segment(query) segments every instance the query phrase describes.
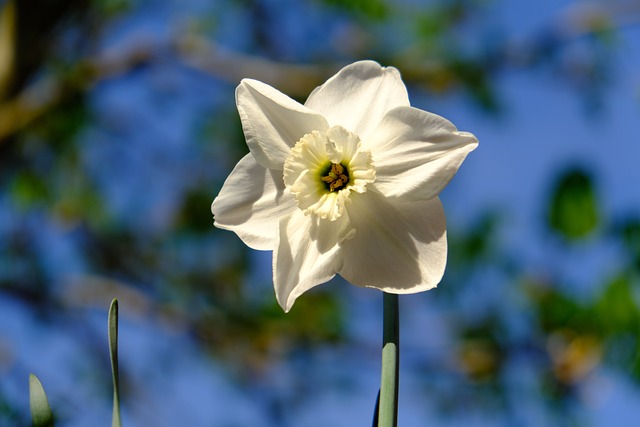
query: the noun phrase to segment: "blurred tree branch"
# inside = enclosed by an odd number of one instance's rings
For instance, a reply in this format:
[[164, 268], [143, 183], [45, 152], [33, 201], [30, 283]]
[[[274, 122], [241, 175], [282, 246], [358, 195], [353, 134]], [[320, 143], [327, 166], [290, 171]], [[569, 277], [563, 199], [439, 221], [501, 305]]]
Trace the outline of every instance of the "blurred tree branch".
[[184, 63], [196, 69], [231, 83], [237, 83], [243, 78], [249, 78], [258, 79], [278, 88], [284, 92], [298, 96], [305, 96], [314, 88], [325, 81], [327, 77], [345, 64], [319, 65], [310, 65], [288, 64], [245, 54], [226, 49], [216, 43], [196, 35], [187, 35], [179, 38], [175, 41], [175, 50]]
[[4, 6], [0, 8], [0, 101], [5, 96], [12, 79], [13, 59], [15, 56], [15, 20], [15, 7], [13, 1], [8, 1]]

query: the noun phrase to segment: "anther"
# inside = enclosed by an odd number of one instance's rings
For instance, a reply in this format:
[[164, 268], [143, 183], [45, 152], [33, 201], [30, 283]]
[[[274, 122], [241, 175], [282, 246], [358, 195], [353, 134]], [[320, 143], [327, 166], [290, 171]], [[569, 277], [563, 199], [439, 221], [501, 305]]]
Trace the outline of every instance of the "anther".
[[322, 181], [329, 185], [329, 191], [336, 191], [347, 184], [349, 182], [349, 178], [348, 174], [345, 170], [345, 167], [341, 164], [332, 163], [331, 168], [328, 172], [326, 176], [321, 177]]

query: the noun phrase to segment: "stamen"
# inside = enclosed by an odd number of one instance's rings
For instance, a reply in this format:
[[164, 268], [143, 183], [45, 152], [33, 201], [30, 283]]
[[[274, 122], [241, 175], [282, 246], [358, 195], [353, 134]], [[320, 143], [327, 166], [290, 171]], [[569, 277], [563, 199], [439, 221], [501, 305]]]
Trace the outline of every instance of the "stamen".
[[368, 184], [375, 181], [375, 171], [370, 152], [362, 148], [358, 136], [339, 126], [335, 126], [325, 131], [313, 131], [305, 135], [298, 140], [285, 161], [283, 171], [283, 179], [286, 186], [295, 197], [298, 207], [306, 214], [313, 214], [320, 218], [335, 221], [343, 214], [351, 193], [364, 193]]
[[347, 171], [346, 173], [346, 169], [342, 164], [332, 163], [331, 167], [326, 176], [322, 176], [321, 179], [324, 183], [328, 184], [328, 189], [333, 192], [333, 191], [337, 191], [346, 185], [349, 181], [349, 176]]

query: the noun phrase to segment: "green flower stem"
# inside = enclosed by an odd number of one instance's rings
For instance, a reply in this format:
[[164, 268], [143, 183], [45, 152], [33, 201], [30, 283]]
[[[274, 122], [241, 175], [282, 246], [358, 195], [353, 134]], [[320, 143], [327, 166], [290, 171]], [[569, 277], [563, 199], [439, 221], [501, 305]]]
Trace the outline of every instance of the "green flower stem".
[[383, 293], [383, 341], [381, 382], [379, 398], [378, 417], [378, 427], [397, 427], [398, 399], [399, 359], [399, 322], [398, 295], [395, 294]]

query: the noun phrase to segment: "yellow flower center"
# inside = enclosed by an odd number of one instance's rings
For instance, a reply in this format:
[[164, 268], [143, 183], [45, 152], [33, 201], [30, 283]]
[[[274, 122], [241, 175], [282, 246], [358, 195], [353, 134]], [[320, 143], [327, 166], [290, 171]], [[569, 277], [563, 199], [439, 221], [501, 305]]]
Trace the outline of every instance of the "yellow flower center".
[[350, 193], [366, 193], [366, 186], [375, 181], [375, 170], [370, 152], [361, 146], [359, 137], [338, 125], [324, 131], [313, 131], [300, 138], [292, 149], [284, 164], [283, 179], [286, 186], [295, 197], [298, 207], [307, 214], [313, 214], [320, 218], [335, 221], [343, 214], [346, 204], [350, 202]]
[[325, 184], [329, 191], [338, 191], [342, 187], [349, 183], [349, 177], [347, 169], [340, 163], [331, 163], [330, 168], [326, 173], [326, 175], [321, 177], [321, 179]]

